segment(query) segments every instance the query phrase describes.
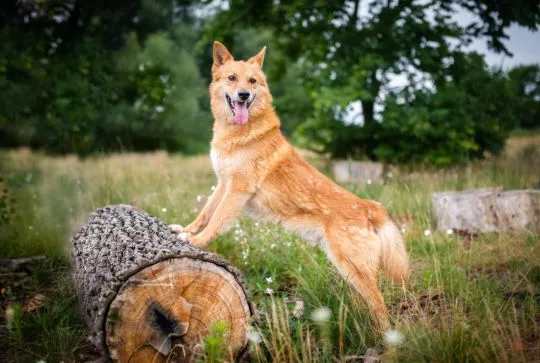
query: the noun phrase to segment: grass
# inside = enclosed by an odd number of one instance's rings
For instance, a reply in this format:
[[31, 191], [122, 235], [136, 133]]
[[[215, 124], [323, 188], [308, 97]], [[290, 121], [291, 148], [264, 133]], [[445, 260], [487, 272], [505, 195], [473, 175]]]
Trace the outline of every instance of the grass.
[[[412, 282], [405, 290], [382, 278], [380, 284], [399, 339], [383, 348], [383, 338], [374, 332], [365, 304], [352, 293], [321, 253], [296, 237], [274, 226], [242, 219], [208, 247], [244, 271], [259, 315], [253, 325], [254, 341], [251, 347], [254, 360], [281, 362], [358, 361], [368, 348], [381, 349], [384, 361], [429, 362], [540, 361], [540, 236], [528, 231], [472, 237], [437, 232], [431, 218], [430, 206], [431, 192], [483, 187], [540, 188], [540, 136], [514, 136], [509, 142], [504, 155], [444, 170], [417, 168], [387, 176], [383, 185], [345, 186], [361, 197], [375, 199], [388, 207], [404, 231], [412, 262]], [[187, 157], [159, 152], [144, 154], [123, 154], [79, 159], [73, 156], [51, 157], [25, 150], [0, 152], [0, 184], [4, 190], [0, 198], [0, 256], [5, 258], [46, 254], [48, 260], [32, 268], [32, 273], [20, 280], [0, 278], [1, 305], [15, 307], [10, 329], [0, 327], [0, 344], [7, 361], [80, 361], [87, 352], [84, 327], [76, 307], [66, 256], [71, 235], [95, 208], [114, 203], [134, 204], [170, 223], [188, 224], [203, 205], [215, 180], [207, 156]], [[46, 305], [35, 313], [19, 313], [15, 311], [36, 292], [47, 296]], [[329, 308], [330, 319], [312, 319], [312, 313], [322, 308]], [[211, 356], [219, 356], [221, 347], [212, 340], [206, 344], [217, 352]]]

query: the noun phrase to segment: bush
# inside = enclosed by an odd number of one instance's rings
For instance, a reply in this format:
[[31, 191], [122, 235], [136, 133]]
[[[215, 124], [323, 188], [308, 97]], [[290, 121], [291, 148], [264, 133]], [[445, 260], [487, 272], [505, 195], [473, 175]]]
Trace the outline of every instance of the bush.
[[[146, 40], [141, 48], [136, 36], [132, 33], [125, 48], [119, 52], [107, 51], [99, 40], [84, 38], [66, 53], [52, 54], [38, 47], [24, 49], [8, 42], [4, 58], [0, 56], [0, 91], [2, 95], [0, 103], [0, 146], [9, 147], [24, 145], [54, 153], [76, 153], [85, 155], [97, 151], [166, 149], [172, 151], [199, 152], [207, 149], [210, 129], [210, 115], [200, 110], [199, 104], [206, 94], [204, 82], [198, 71], [194, 56], [184, 49], [177, 46], [167, 33], [155, 33]], [[30, 41], [33, 37], [29, 36], [21, 44]], [[10, 34], [0, 34], [0, 39]]]
[[[393, 163], [416, 162], [442, 166], [466, 161], [484, 156], [486, 152], [496, 154], [500, 152], [509, 133], [517, 124], [515, 113], [515, 96], [512, 90], [512, 86], [505, 75], [500, 72], [489, 71], [481, 57], [473, 54], [455, 58], [455, 62], [445, 73], [445, 78], [435, 79], [436, 89], [411, 90], [407, 88], [399, 92], [392, 93], [386, 97], [384, 110], [381, 115], [382, 122], [372, 122], [363, 126], [351, 124], [347, 125], [339, 121], [341, 114], [321, 101], [322, 106], [317, 107], [313, 118], [299, 128], [295, 136], [298, 140], [312, 149], [331, 153], [335, 157], [364, 157]], [[325, 99], [324, 94], [318, 94], [317, 99]]]

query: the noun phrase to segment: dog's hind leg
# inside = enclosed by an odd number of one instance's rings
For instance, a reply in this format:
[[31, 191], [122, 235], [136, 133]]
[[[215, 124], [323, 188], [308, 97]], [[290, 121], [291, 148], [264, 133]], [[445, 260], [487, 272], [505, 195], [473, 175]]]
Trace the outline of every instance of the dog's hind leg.
[[340, 232], [330, 231], [327, 234], [328, 242], [327, 240], [326, 252], [330, 260], [341, 274], [354, 288], [363, 298], [367, 302], [380, 330], [383, 331], [387, 329], [389, 325], [388, 318], [388, 312], [381, 293], [378, 288], [377, 283], [377, 271], [380, 259], [380, 245], [379, 240], [375, 234], [367, 230], [362, 230], [357, 227], [353, 227], [352, 233], [348, 228], [337, 227]]

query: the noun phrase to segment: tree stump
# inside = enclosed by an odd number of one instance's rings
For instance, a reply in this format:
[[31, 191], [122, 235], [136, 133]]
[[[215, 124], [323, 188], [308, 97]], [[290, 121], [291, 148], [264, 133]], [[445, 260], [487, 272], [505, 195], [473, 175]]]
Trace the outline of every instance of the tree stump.
[[197, 249], [178, 237], [164, 222], [134, 207], [122, 205], [99, 208], [90, 216], [89, 220], [73, 238], [72, 243], [71, 257], [78, 300], [91, 334], [90, 339], [109, 359], [121, 362], [146, 362], [189, 361], [194, 358], [194, 352], [201, 349], [200, 343], [215, 323], [225, 322], [228, 329], [224, 337], [225, 343], [230, 349], [231, 359], [243, 355], [247, 347], [247, 331], [252, 312], [247, 296], [247, 291], [239, 271], [214, 254]]
[[485, 232], [501, 232], [509, 230], [528, 230], [534, 232], [540, 232], [540, 190], [517, 190], [505, 191], [498, 189], [475, 189], [458, 192], [440, 192], [432, 194], [432, 210], [437, 223], [437, 227], [439, 231], [454, 230], [473, 234]]

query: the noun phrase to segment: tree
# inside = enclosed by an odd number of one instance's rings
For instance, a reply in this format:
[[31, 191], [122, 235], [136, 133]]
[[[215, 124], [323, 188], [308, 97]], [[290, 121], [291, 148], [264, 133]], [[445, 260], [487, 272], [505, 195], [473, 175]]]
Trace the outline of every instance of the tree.
[[[0, 146], [11, 146], [27, 145], [58, 153], [76, 152], [80, 154], [121, 149], [146, 150], [161, 148], [191, 152], [204, 150], [207, 144], [209, 115], [200, 109], [200, 103], [205, 87], [191, 51], [198, 29], [195, 25], [186, 30], [186, 24], [193, 24], [192, 1], [147, 0], [137, 1], [96, 2], [51, 0], [47, 1], [13, 1], [0, 7], [0, 39], [3, 49], [0, 60]], [[132, 62], [120, 62], [128, 47]]]
[[520, 128], [529, 129], [540, 128], [540, 65], [536, 64], [537, 65], [517, 66], [509, 71], [509, 78], [512, 83], [513, 91], [516, 96], [516, 112]]
[[[477, 37], [487, 37], [489, 46], [498, 51], [507, 52], [502, 41], [507, 37], [505, 32], [509, 26], [516, 23], [536, 30], [540, 21], [540, 8], [535, 1], [520, 1], [520, 6], [500, 1], [482, 0], [436, 1], [431, 2], [410, 0], [332, 1], [317, 1], [297, 0], [290, 2], [230, 0], [229, 10], [219, 14], [214, 25], [218, 28], [231, 28], [233, 24], [244, 23], [272, 27], [277, 43], [291, 59], [301, 59], [304, 66], [304, 79], [314, 103], [314, 116], [307, 121], [307, 125], [316, 125], [317, 130], [310, 130], [326, 140], [326, 145], [339, 146], [330, 140], [335, 133], [344, 134], [357, 133], [362, 128], [343, 124], [348, 113], [347, 108], [354, 102], [361, 102], [363, 125], [377, 125], [376, 103], [382, 101], [381, 95], [391, 92], [388, 81], [396, 74], [404, 74], [408, 79], [410, 92], [423, 87], [426, 81], [444, 78], [448, 63], [452, 63], [463, 47]], [[473, 21], [466, 25], [457, 24], [454, 14], [463, 9], [473, 14]], [[307, 133], [308, 129], [305, 124], [300, 130]]]

